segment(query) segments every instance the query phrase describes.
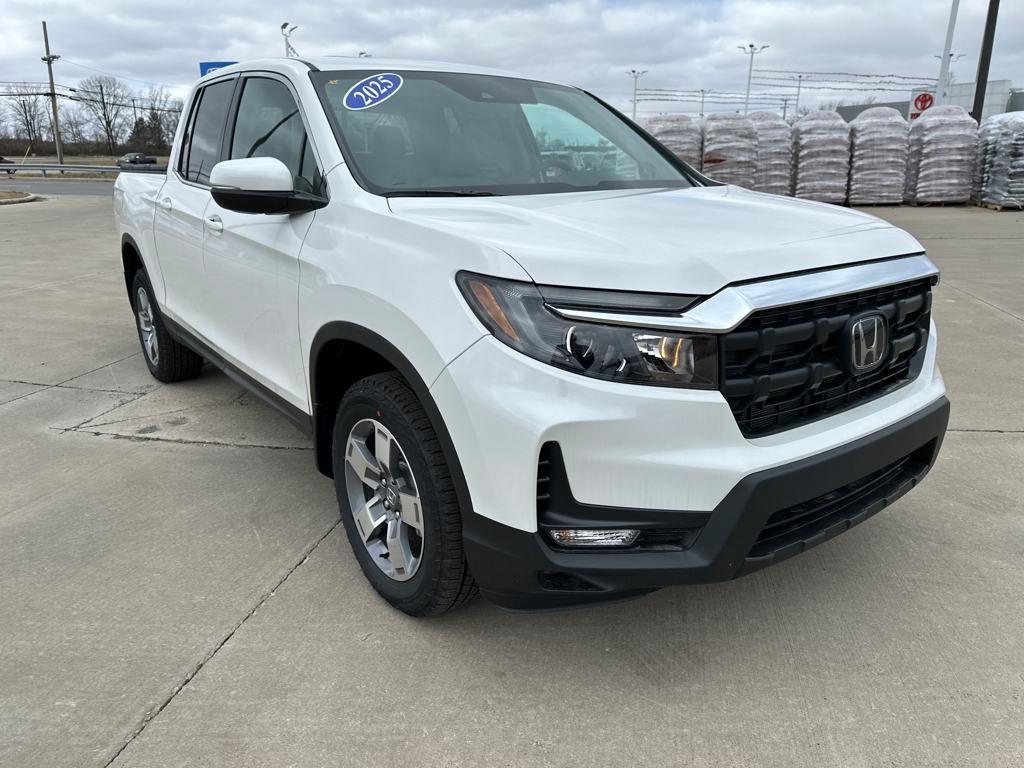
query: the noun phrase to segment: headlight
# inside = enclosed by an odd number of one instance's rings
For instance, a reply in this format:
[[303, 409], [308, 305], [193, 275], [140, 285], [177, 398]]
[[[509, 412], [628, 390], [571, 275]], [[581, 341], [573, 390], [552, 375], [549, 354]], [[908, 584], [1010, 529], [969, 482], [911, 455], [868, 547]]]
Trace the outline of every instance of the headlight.
[[[459, 287], [474, 312], [493, 335], [504, 343], [537, 360], [587, 376], [626, 383], [706, 389], [716, 388], [718, 379], [717, 340], [715, 336], [672, 333], [659, 330], [580, 322], [562, 318], [547, 306], [540, 289], [534, 284], [500, 279], [463, 272], [456, 277]], [[624, 310], [621, 292], [555, 290], [560, 295], [571, 293], [586, 297], [591, 308]], [[645, 305], [632, 310], [652, 312], [662, 308], [663, 300], [690, 303], [692, 299], [637, 293], [634, 300]]]

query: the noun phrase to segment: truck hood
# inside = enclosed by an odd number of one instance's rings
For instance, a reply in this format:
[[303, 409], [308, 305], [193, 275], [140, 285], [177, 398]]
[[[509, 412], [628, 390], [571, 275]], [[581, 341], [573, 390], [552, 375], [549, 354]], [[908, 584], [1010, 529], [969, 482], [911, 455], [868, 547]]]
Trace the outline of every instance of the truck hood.
[[465, 198], [390, 198], [391, 210], [403, 219], [499, 248], [515, 259], [537, 283], [595, 288], [706, 295], [735, 282], [920, 252], [924, 248], [910, 235], [873, 216], [843, 207], [746, 191], [738, 187], [720, 186], [667, 190], [621, 190], [562, 194]]

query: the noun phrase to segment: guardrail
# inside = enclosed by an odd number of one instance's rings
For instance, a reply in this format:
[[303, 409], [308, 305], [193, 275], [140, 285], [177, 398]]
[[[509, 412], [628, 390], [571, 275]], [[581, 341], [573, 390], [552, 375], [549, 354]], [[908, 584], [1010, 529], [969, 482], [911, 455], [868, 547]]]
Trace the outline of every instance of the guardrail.
[[21, 171], [30, 171], [41, 172], [45, 178], [48, 172], [61, 174], [70, 173], [156, 173], [165, 174], [168, 166], [155, 164], [149, 165], [135, 165], [123, 167], [116, 165], [76, 165], [72, 164], [18, 163], [16, 164], [0, 164], [0, 172], [6, 172], [9, 176]]

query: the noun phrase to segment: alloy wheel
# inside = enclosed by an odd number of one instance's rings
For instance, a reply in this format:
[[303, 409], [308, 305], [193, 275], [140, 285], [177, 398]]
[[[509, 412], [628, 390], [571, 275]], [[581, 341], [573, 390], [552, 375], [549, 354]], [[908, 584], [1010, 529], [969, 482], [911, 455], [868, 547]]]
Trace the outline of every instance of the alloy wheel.
[[140, 287], [137, 292], [136, 301], [136, 311], [144, 350], [151, 364], [155, 366], [159, 364], [159, 348], [156, 330], [154, 323], [152, 306], [145, 288]]
[[424, 525], [420, 495], [407, 457], [392, 433], [376, 419], [363, 419], [354, 425], [347, 439], [345, 453], [345, 485], [350, 507], [359, 536], [376, 566], [388, 577], [397, 581], [407, 581], [415, 575], [421, 563], [424, 549]]

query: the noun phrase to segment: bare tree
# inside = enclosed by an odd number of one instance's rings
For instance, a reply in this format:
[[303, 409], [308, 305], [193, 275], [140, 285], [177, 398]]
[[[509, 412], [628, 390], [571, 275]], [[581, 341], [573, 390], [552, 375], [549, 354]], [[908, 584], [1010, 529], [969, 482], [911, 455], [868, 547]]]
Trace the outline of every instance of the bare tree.
[[104, 75], [95, 75], [80, 82], [76, 90], [76, 97], [90, 116], [92, 123], [103, 138], [107, 146], [108, 154], [112, 155], [116, 154], [116, 148], [124, 134], [132, 108], [131, 99], [133, 94], [124, 83], [116, 78]]
[[172, 143], [183, 106], [182, 100], [171, 96], [163, 87], [152, 87], [147, 92], [145, 98], [151, 115], [150, 119], [158, 121], [162, 135], [162, 143], [169, 147]]
[[16, 138], [27, 138], [31, 145], [40, 140], [46, 124], [47, 108], [45, 98], [38, 87], [21, 84], [10, 87], [10, 95], [6, 96], [7, 104], [7, 113], [11, 120]]
[[819, 104], [819, 110], [824, 111], [836, 111], [841, 106], [845, 106], [846, 102], [842, 99], [835, 100], [825, 101]]
[[80, 155], [85, 155], [88, 138], [87, 134], [88, 122], [86, 116], [81, 108], [64, 102], [59, 108], [59, 118], [62, 135], [67, 146], [76, 145]]

